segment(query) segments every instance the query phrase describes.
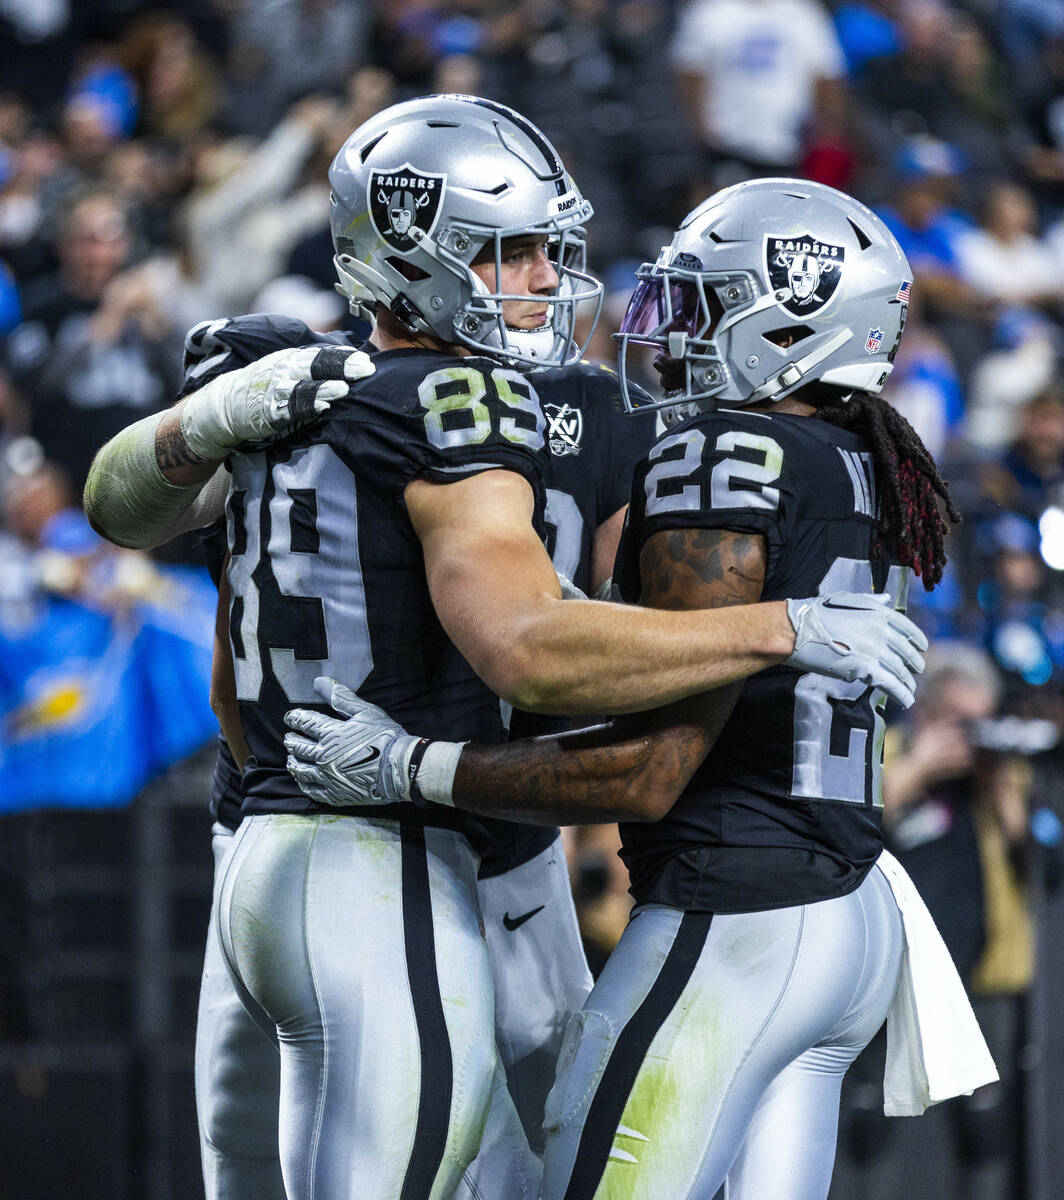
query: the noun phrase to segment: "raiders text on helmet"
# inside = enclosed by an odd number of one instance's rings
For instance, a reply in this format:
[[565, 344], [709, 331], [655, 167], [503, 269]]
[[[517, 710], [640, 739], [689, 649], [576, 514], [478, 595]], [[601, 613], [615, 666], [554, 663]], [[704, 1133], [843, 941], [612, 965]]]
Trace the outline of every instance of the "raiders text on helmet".
[[845, 194], [824, 185], [793, 179], [759, 179], [735, 185], [712, 196], [690, 214], [656, 264], [643, 264], [620, 333], [620, 367], [626, 406], [643, 407], [629, 391], [626, 366], [630, 345], [655, 346], [675, 370], [674, 387], [654, 408], [693, 402], [699, 408], [733, 407], [780, 399], [815, 379], [842, 390], [879, 392], [891, 370], [906, 318], [911, 286], [910, 266], [893, 235], [873, 212]]
[[[601, 304], [601, 285], [587, 274], [583, 225], [592, 214], [591, 205], [580, 195], [551, 144], [535, 126], [503, 105], [474, 97], [441, 95], [406, 102], [382, 111], [352, 134], [331, 165], [332, 229], [340, 291], [357, 311], [384, 305], [410, 329], [515, 362], [538, 365], [560, 364], [572, 357], [576, 305], [584, 300]], [[503, 239], [530, 234], [543, 234], [560, 282], [555, 294], [542, 297], [549, 316], [542, 330], [510, 330], [503, 319], [502, 302], [529, 298], [490, 291], [469, 267], [486, 246], [494, 255], [497, 279], [501, 276]]]

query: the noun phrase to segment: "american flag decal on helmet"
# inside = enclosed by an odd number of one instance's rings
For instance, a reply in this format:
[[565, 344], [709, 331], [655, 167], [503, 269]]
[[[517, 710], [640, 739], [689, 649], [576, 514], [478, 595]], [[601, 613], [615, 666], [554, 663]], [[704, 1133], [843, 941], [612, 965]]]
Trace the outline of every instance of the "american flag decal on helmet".
[[896, 296], [896, 301], [903, 303], [909, 303], [911, 291], [912, 281], [906, 280], [901, 283]]

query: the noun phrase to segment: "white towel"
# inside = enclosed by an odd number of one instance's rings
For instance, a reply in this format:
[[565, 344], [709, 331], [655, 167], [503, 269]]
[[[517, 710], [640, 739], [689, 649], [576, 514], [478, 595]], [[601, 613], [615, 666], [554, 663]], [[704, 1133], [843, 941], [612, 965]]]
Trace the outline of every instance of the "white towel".
[[897, 859], [885, 850], [876, 863], [890, 884], [902, 917], [905, 939], [899, 982], [887, 1019], [887, 1051], [884, 1084], [884, 1113], [889, 1116], [919, 1116], [927, 1107], [998, 1080], [998, 1074], [952, 959], [917, 889]]

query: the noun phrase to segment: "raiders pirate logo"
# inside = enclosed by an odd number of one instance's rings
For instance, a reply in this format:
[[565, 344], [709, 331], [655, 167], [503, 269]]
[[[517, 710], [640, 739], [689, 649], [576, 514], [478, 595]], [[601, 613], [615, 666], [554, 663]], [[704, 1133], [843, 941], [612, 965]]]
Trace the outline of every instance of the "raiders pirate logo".
[[571, 407], [567, 404], [557, 405], [548, 403], [543, 406], [548, 425], [547, 433], [550, 451], [554, 456], [575, 455], [580, 453], [583, 428], [582, 410]]
[[793, 295], [781, 305], [790, 313], [798, 317], [807, 316], [819, 311], [827, 304], [837, 290], [844, 262], [844, 247], [823, 242], [807, 234], [796, 237], [766, 236], [766, 263], [769, 280], [774, 289], [789, 289]]
[[397, 168], [371, 171], [368, 183], [368, 205], [372, 223], [379, 236], [394, 249], [403, 253], [409, 252], [417, 244], [409, 233], [415, 227], [426, 235], [431, 234], [437, 222], [446, 186], [446, 175], [421, 171], [406, 163]]

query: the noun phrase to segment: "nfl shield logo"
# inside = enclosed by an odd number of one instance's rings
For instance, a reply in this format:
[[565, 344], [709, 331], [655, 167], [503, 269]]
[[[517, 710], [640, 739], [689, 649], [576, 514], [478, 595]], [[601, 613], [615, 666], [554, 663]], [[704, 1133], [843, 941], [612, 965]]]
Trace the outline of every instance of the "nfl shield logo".
[[817, 312], [827, 304], [835, 293], [841, 278], [845, 254], [844, 247], [823, 242], [807, 234], [790, 237], [766, 235], [765, 244], [766, 268], [770, 283], [775, 290], [790, 290], [790, 298], [782, 302], [782, 307], [794, 316], [807, 316]]
[[399, 252], [406, 253], [415, 248], [416, 242], [410, 233], [415, 228], [425, 235], [431, 234], [436, 224], [446, 186], [446, 175], [424, 172], [406, 163], [393, 169], [375, 170], [370, 173], [367, 189], [368, 206], [373, 227], [382, 240]]
[[874, 354], [879, 352], [883, 338], [883, 331], [878, 328], [869, 329], [865, 347], [867, 353]]

